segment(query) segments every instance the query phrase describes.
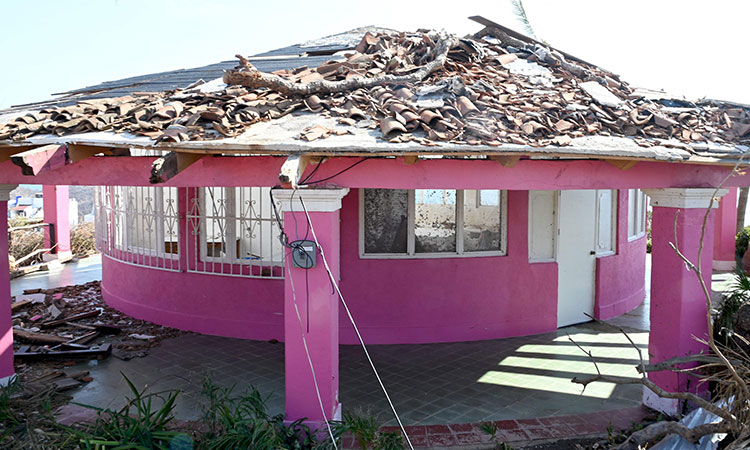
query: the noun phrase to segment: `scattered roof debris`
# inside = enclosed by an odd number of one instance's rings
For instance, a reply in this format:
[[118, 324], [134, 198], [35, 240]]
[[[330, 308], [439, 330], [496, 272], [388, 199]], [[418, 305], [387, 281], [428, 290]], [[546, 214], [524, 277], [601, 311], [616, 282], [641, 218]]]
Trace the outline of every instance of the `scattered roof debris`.
[[[146, 136], [157, 143], [214, 140], [239, 136], [258, 122], [275, 120], [290, 114], [310, 114], [336, 119], [336, 128], [319, 125], [300, 130], [296, 139], [310, 141], [348, 133], [355, 127], [379, 132], [382, 139], [391, 143], [414, 142], [430, 147], [440, 142], [459, 144], [498, 146], [508, 143], [533, 147], [563, 147], [584, 136], [628, 137], [642, 147], [660, 146], [711, 149], [714, 144], [735, 146], [750, 144], [750, 107], [712, 101], [690, 102], [632, 89], [616, 75], [531, 40], [525, 40], [490, 25], [471, 38], [460, 38], [431, 31], [406, 32], [366, 32], [354, 49], [341, 51], [320, 65], [263, 73], [241, 56], [239, 65], [225, 74], [224, 80], [245, 84], [253, 77], [252, 87], [211, 82], [179, 90], [137, 93], [112, 99], [89, 99], [73, 105], [32, 111], [0, 125], [0, 140], [20, 142], [33, 136], [51, 134], [60, 136], [97, 131], [111, 131]], [[441, 43], [450, 43], [445, 59], [441, 59]]]

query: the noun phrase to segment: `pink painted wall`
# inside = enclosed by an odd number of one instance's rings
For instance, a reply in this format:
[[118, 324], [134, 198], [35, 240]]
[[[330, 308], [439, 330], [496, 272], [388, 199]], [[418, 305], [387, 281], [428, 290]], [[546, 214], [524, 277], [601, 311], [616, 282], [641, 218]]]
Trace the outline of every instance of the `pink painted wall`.
[[[69, 186], [56, 186], [44, 185], [43, 190], [44, 222], [54, 224], [54, 240], [57, 245], [51, 253], [57, 253], [70, 252], [70, 233], [69, 210]], [[44, 227], [44, 244], [46, 248], [50, 248], [50, 228]]]
[[[528, 263], [528, 191], [508, 191], [508, 243], [506, 256], [462, 258], [416, 259], [360, 259], [358, 245], [359, 221], [358, 192], [355, 188], [342, 200], [341, 221], [341, 288], [366, 342], [373, 344], [442, 342], [490, 339], [555, 331], [557, 320], [557, 263]], [[131, 315], [165, 325], [204, 333], [251, 339], [283, 339], [284, 280], [260, 279], [165, 271], [129, 265], [105, 257], [103, 263], [103, 296], [109, 304]], [[598, 259], [595, 314], [601, 318], [609, 318], [630, 310], [642, 302], [644, 293], [645, 238], [627, 243], [627, 192], [623, 190], [619, 197], [618, 232], [618, 254]], [[358, 343], [348, 318], [340, 310], [340, 342], [344, 344]], [[181, 268], [189, 263], [182, 257]], [[186, 235], [183, 222], [180, 235]]]
[[125, 264], [105, 256], [102, 260], [102, 295], [107, 304], [137, 318], [148, 320], [163, 325], [201, 333], [258, 340], [283, 339], [283, 302], [284, 296], [283, 279], [258, 279], [174, 272]]
[[[8, 234], [8, 222], [4, 219], [0, 221], [0, 255], [4, 255], [0, 259], [0, 367], [0, 380], [14, 375], [13, 344], [13, 337], [11, 317], [11, 305], [10, 282], [8, 254], [9, 247]], [[0, 213], [3, 217], [7, 217], [7, 201], [0, 201]]]
[[[489, 339], [546, 332], [557, 328], [557, 263], [528, 263], [528, 191], [512, 191], [508, 192], [508, 243], [506, 256], [488, 257], [424, 259], [360, 259], [358, 245], [358, 191], [353, 189], [343, 200], [341, 219], [341, 287], [365, 341], [372, 344], [441, 342]], [[342, 316], [339, 321], [342, 327], [340, 336], [343, 343], [357, 342], [347, 317]]]
[[[651, 307], [650, 311], [651, 329], [649, 337], [649, 359], [651, 363], [661, 362], [669, 358], [706, 351], [707, 347], [696, 339], [706, 340], [708, 331], [706, 301], [696, 274], [688, 269], [668, 243], [678, 241], [681, 253], [690, 260], [697, 262], [701, 230], [706, 210], [702, 208], [653, 207], [653, 229]], [[665, 371], [649, 373], [649, 378], [661, 387], [669, 391], [679, 391], [696, 390], [696, 379], [688, 374], [681, 374]], [[701, 264], [704, 283], [711, 286], [713, 247], [709, 242], [703, 249]], [[709, 217], [706, 228], [706, 237], [714, 234], [715, 209]], [[705, 383], [702, 389], [707, 389]]]
[[645, 278], [646, 236], [628, 242], [628, 190], [622, 189], [618, 192], [617, 233], [617, 243], [616, 254], [608, 256], [597, 258], [597, 272], [595, 290], [595, 301], [594, 314], [598, 319], [606, 320], [628, 312], [640, 305], [645, 297]]

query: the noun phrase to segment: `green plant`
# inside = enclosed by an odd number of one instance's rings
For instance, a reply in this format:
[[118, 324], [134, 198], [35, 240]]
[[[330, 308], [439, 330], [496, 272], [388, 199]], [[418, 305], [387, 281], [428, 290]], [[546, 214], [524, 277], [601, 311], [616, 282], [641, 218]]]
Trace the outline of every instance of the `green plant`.
[[[127, 399], [126, 405], [118, 410], [106, 409], [80, 404], [78, 405], [98, 411], [97, 418], [93, 425], [83, 425], [81, 430], [63, 427], [69, 432], [78, 436], [82, 448], [101, 450], [110, 448], [115, 449], [152, 449], [165, 450], [170, 448], [170, 442], [179, 435], [183, 441], [185, 434], [167, 430], [167, 426], [174, 418], [173, 410], [179, 391], [172, 391], [164, 393], [146, 393], [146, 388], [139, 391], [131, 381], [123, 374], [125, 380], [133, 396]], [[156, 403], [163, 403], [157, 408]]]
[[346, 432], [351, 432], [361, 449], [366, 450], [401, 450], [405, 449], [405, 444], [401, 434], [393, 432], [385, 432], [380, 430], [382, 424], [369, 412], [361, 410], [355, 410], [351, 412], [344, 412], [342, 421], [338, 423], [334, 423], [334, 428], [338, 435], [342, 434]]
[[12, 405], [12, 398], [20, 389], [20, 382], [18, 377], [14, 377], [8, 385], [0, 388], [0, 443], [19, 426], [22, 425], [23, 421], [19, 416], [17, 412]]
[[735, 248], [736, 254], [736, 258], [741, 260], [743, 256], [747, 250], [750, 239], [750, 226], [747, 226], [737, 233], [736, 238], [736, 244]]
[[735, 279], [726, 292], [722, 294], [722, 303], [714, 313], [715, 317], [714, 326], [716, 337], [721, 339], [725, 345], [729, 345], [729, 338], [733, 335], [734, 329], [733, 322], [736, 314], [741, 306], [750, 300], [750, 280], [747, 275], [738, 264], [735, 268]]
[[648, 211], [647, 213], [646, 222], [647, 244], [647, 253], [651, 253], [652, 247], [652, 211]]
[[[210, 450], [222, 450], [251, 448], [261, 450], [291, 449], [298, 450], [319, 450], [333, 448], [328, 434], [321, 435], [320, 439], [305, 426], [302, 419], [286, 424], [282, 414], [270, 415], [267, 410], [266, 404], [269, 397], [263, 397], [255, 387], [250, 387], [241, 395], [233, 396], [234, 387], [222, 388], [217, 386], [209, 379], [203, 379], [202, 395], [209, 401], [204, 408], [204, 420], [208, 425], [210, 430], [201, 442], [199, 448]], [[336, 432], [334, 436], [338, 443], [340, 433]]]
[[498, 430], [498, 426], [496, 422], [484, 422], [480, 424], [480, 428], [482, 431], [490, 436], [490, 440], [494, 442], [495, 445], [494, 450], [512, 450], [512, 447], [505, 443], [498, 440], [497, 435]]

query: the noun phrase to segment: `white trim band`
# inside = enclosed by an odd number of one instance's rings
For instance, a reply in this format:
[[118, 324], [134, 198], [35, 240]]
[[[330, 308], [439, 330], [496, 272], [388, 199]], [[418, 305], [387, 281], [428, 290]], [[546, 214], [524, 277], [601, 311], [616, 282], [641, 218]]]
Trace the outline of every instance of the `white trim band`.
[[333, 212], [341, 209], [341, 199], [349, 192], [349, 188], [323, 189], [307, 189], [303, 188], [294, 190], [290, 189], [274, 189], [272, 192], [275, 200], [281, 204], [282, 211], [287, 212], [293, 211], [298, 212], [304, 211], [299, 198], [304, 198], [305, 206], [308, 212]]
[[718, 191], [714, 188], [665, 188], [661, 189], [644, 189], [643, 191], [650, 197], [652, 206], [688, 209], [694, 209], [699, 208], [703, 209], [708, 207], [712, 197], [717, 199], [713, 204], [712, 208], [718, 208], [719, 204], [718, 199], [728, 193], [728, 189], [719, 189]]

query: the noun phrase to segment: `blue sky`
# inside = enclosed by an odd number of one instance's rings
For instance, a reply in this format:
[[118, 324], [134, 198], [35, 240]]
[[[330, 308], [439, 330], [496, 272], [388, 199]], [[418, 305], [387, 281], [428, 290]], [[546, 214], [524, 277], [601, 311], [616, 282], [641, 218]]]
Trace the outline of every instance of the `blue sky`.
[[[463, 35], [481, 28], [465, 17], [478, 14], [519, 29], [508, 1], [370, 1], [272, 1], [70, 0], [18, 1], [0, 0], [0, 62], [0, 108], [47, 98], [53, 93], [135, 75], [198, 66], [232, 58], [235, 53], [253, 54], [369, 24], [406, 30], [423, 27], [443, 29]], [[525, 0], [524, 5], [538, 36], [554, 46], [618, 73], [628, 82], [696, 97], [706, 96], [750, 103], [750, 70], [744, 50], [747, 44], [746, 23], [750, 7], [743, 1], [639, 0], [622, 1], [580, 0], [567, 1]]]

